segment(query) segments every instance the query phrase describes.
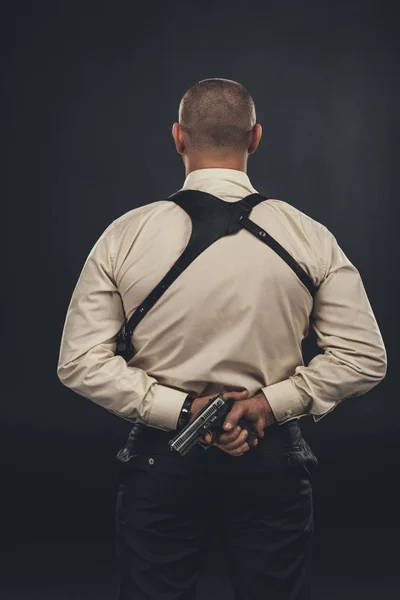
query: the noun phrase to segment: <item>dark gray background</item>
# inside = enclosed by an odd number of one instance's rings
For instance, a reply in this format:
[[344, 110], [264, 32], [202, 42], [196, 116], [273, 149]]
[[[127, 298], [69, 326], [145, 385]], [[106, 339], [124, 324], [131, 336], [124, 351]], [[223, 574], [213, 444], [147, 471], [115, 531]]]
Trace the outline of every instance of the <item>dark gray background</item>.
[[[399, 473], [398, 424], [400, 413], [396, 380], [398, 279], [396, 232], [399, 82], [397, 75], [399, 52], [396, 2], [326, 1], [286, 2], [182, 2], [165, 3], [41, 1], [3, 2], [1, 41], [5, 66], [2, 72], [5, 207], [9, 217], [6, 258], [3, 262], [3, 325], [8, 334], [3, 350], [3, 396], [1, 404], [2, 533], [3, 549], [0, 590], [4, 599], [110, 600], [114, 598], [113, 534], [115, 493], [114, 458], [130, 425], [62, 386], [56, 375], [61, 332], [72, 291], [90, 249], [111, 221], [134, 207], [167, 197], [182, 186], [185, 172], [170, 135], [182, 94], [196, 81], [209, 77], [225, 77], [244, 83], [255, 100], [264, 135], [257, 153], [249, 158], [248, 173], [257, 191], [286, 201], [328, 227], [359, 270], [388, 350], [388, 373], [384, 381], [366, 395], [346, 401], [318, 424], [303, 418], [302, 431], [321, 462], [314, 483], [316, 528], [315, 549], [315, 600], [340, 598], [398, 598]], [[209, 585], [216, 590], [209, 598], [232, 598], [229, 583], [210, 563], [223, 560], [216, 540], [210, 540], [212, 551], [201, 589]], [[312, 335], [305, 345], [306, 362], [317, 350]]]

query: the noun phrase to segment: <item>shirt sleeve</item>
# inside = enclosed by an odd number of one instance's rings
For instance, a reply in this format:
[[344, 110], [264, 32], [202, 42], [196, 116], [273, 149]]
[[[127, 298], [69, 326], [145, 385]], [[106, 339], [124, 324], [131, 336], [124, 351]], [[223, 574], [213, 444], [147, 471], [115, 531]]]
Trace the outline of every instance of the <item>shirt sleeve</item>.
[[113, 222], [95, 244], [86, 260], [72, 295], [67, 312], [62, 335], [57, 371], [60, 381], [67, 387], [96, 403], [119, 417], [132, 422], [138, 421], [159, 429], [166, 430], [176, 429], [177, 421], [187, 393], [167, 386], [160, 385], [154, 377], [150, 376], [142, 369], [130, 366], [123, 357], [115, 355], [117, 334], [125, 320], [121, 299], [113, 275], [112, 237], [113, 233]]
[[313, 416], [314, 421], [318, 421], [330, 412], [341, 402], [347, 398], [364, 394], [380, 382], [386, 376], [387, 362], [386, 351], [379, 328], [371, 307], [359, 272], [346, 256], [329, 230], [325, 228], [326, 234], [325, 249], [325, 274], [315, 295], [313, 311], [310, 317], [310, 324], [316, 332], [318, 346], [325, 352], [314, 357], [307, 366], [302, 365], [297, 367], [293, 375], [283, 381], [261, 388], [265, 395], [278, 422], [282, 422], [309, 414]]

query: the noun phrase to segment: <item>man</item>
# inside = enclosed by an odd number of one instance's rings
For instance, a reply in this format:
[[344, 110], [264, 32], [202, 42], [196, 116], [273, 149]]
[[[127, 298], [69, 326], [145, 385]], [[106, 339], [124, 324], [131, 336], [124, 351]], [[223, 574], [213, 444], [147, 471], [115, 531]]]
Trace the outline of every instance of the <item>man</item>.
[[[302, 437], [298, 419], [310, 414], [318, 422], [346, 398], [363, 394], [384, 379], [387, 364], [385, 347], [360, 276], [327, 228], [284, 201], [269, 198], [253, 208], [250, 218], [278, 241], [306, 272], [316, 288], [315, 299], [281, 257], [244, 229], [211, 245], [174, 281], [133, 332], [135, 355], [127, 362], [115, 353], [117, 332], [143, 301], [184, 251], [193, 228], [188, 214], [172, 201], [161, 200], [133, 209], [112, 222], [98, 240], [86, 260], [68, 308], [59, 357], [58, 376], [65, 385], [127, 421], [146, 424], [139, 452], [121, 471], [116, 516], [120, 600], [194, 600], [196, 584], [213, 530], [218, 531], [224, 544], [236, 599], [301, 600], [309, 599], [313, 524], [311, 474], [318, 461]], [[180, 102], [179, 120], [171, 129], [177, 150], [182, 157], [187, 175], [182, 189], [207, 191], [225, 202], [236, 202], [255, 191], [247, 175], [247, 157], [257, 149], [262, 132], [251, 96], [243, 86], [231, 80], [217, 78], [200, 81], [187, 91]], [[182, 425], [185, 404], [189, 404], [188, 417], [191, 421], [212, 397], [222, 392], [235, 400], [219, 440], [206, 451], [197, 446], [184, 457], [167, 449], [167, 442]], [[300, 345], [312, 324], [323, 352], [304, 367]], [[236, 425], [242, 416], [257, 427], [258, 439], [249, 446], [246, 441], [248, 432]]]

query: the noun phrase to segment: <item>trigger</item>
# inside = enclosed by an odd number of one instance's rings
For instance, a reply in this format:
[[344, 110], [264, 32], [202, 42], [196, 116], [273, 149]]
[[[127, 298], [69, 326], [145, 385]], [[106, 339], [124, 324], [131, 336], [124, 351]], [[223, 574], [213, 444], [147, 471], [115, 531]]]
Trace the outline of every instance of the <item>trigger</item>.
[[209, 434], [211, 436], [211, 440], [210, 445], [212, 445], [215, 441], [217, 436], [215, 431], [208, 430], [204, 433], [207, 434]]
[[207, 450], [213, 445], [208, 443], [201, 440], [199, 442], [198, 440], [198, 445], [205, 450]]

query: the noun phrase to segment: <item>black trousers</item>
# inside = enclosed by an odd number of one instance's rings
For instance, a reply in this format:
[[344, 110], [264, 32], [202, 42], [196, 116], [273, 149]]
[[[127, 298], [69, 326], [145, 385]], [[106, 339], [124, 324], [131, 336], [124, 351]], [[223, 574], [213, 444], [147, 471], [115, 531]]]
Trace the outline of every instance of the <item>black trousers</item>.
[[264, 437], [255, 448], [239, 457], [232, 457], [214, 446], [206, 451], [197, 446], [184, 456], [168, 449], [167, 442], [175, 433], [146, 427], [140, 441], [140, 452], [128, 463], [118, 465], [118, 488], [116, 508], [116, 542], [119, 600], [195, 600], [197, 582], [214, 530], [220, 535], [226, 553], [236, 600], [310, 600], [311, 559], [313, 526], [312, 472], [319, 462], [302, 436], [298, 420], [292, 420], [282, 425], [274, 424], [266, 428]]

